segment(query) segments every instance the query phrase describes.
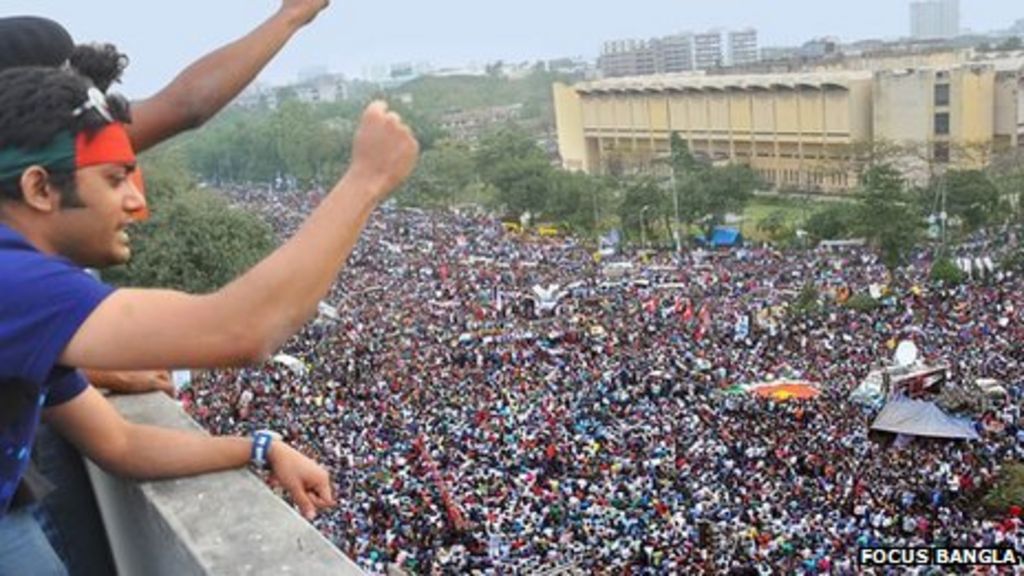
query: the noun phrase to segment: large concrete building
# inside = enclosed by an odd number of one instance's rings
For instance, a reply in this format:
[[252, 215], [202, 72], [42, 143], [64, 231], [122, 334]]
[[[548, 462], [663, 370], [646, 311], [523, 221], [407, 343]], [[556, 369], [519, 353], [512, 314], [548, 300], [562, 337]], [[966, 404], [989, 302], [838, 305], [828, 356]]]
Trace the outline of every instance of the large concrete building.
[[610, 79], [554, 88], [559, 147], [564, 167], [596, 174], [658, 169], [669, 150], [669, 135], [677, 132], [695, 154], [715, 162], [746, 163], [775, 186], [837, 192], [857, 186], [856, 178], [865, 150], [883, 142], [898, 143], [910, 177], [926, 177], [914, 171], [942, 170], [946, 165], [977, 166], [984, 164], [995, 149], [1024, 143], [1024, 84], [1021, 61], [895, 72], [866, 70], [799, 73], [704, 76], [659, 76]]
[[952, 38], [958, 35], [960, 31], [960, 17], [959, 0], [918, 0], [910, 3], [911, 37], [917, 39], [943, 39]]

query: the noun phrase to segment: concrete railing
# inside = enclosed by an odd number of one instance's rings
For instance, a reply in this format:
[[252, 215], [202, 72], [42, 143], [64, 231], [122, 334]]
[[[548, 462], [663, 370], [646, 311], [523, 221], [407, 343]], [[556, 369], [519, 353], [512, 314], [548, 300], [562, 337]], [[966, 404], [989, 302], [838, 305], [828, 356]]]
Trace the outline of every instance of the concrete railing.
[[[114, 477], [86, 462], [119, 574], [125, 576], [244, 575], [362, 575], [361, 570], [266, 486], [258, 477], [244, 469], [181, 479], [137, 483]], [[200, 429], [177, 404], [160, 393], [141, 396], [112, 397], [112, 401], [125, 418], [134, 422], [177, 428]]]

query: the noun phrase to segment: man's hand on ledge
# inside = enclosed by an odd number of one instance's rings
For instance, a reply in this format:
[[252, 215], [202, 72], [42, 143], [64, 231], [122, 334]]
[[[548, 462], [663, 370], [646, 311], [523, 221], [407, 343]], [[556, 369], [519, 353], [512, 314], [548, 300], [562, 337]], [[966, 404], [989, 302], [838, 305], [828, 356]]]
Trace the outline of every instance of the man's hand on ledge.
[[162, 392], [173, 398], [175, 397], [175, 389], [169, 371], [104, 371], [86, 370], [85, 374], [88, 381], [95, 387], [119, 394], [138, 394], [156, 391]]
[[330, 477], [325, 469], [281, 440], [274, 442], [268, 455], [273, 480], [287, 490], [302, 515], [309, 520], [314, 520], [317, 510], [332, 507], [337, 505], [332, 493]]

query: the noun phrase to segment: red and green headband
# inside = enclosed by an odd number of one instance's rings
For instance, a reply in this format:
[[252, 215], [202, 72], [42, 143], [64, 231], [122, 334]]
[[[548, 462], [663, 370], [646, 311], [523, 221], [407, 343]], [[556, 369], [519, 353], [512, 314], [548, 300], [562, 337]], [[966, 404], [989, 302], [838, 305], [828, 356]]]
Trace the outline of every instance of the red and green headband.
[[109, 163], [127, 165], [135, 165], [136, 157], [129, 138], [123, 124], [115, 122], [107, 125], [91, 135], [82, 132], [73, 137], [70, 131], [59, 132], [46, 146], [30, 150], [11, 148], [0, 150], [0, 182], [19, 178], [24, 171], [32, 166], [40, 166], [56, 172], [69, 172], [86, 167]]

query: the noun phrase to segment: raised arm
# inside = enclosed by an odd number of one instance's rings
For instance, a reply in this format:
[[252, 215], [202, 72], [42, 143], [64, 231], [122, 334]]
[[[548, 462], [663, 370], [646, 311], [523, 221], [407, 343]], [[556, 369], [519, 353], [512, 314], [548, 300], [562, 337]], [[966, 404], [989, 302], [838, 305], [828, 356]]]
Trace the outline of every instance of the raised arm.
[[409, 128], [382, 102], [372, 103], [364, 113], [354, 141], [352, 161], [349, 170], [299, 230], [289, 241], [244, 275], [213, 295], [195, 296], [172, 291], [124, 289], [115, 292], [102, 302], [80, 327], [60, 358], [60, 364], [84, 368], [117, 369], [154, 369], [170, 367], [198, 368], [249, 363], [265, 359], [312, 317], [354, 247], [372, 211], [414, 168], [419, 148]]
[[314, 19], [319, 12], [329, 5], [329, 0], [283, 0], [280, 9], [261, 25], [242, 38], [218, 49], [196, 61], [179, 74], [172, 82], [152, 97], [133, 103], [133, 122], [128, 129], [135, 151], [145, 150], [179, 133], [202, 125], [239, 94], [280, 50], [295, 32]]

